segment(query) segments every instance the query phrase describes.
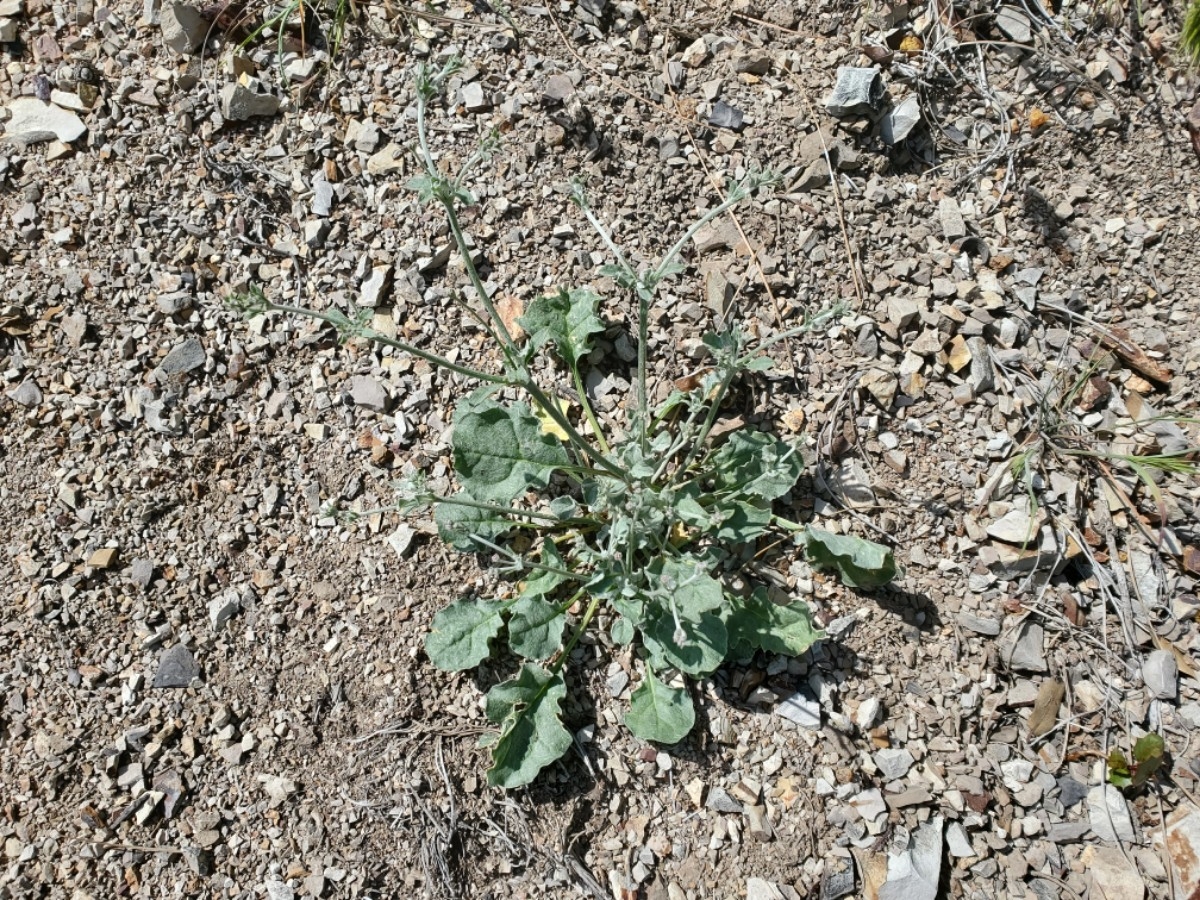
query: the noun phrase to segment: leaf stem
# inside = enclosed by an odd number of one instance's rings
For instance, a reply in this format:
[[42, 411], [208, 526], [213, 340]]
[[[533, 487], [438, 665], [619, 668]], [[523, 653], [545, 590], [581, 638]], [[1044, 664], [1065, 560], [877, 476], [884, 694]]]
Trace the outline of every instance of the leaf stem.
[[585, 416], [591, 427], [602, 452], [606, 454], [610, 452], [610, 448], [589, 401], [586, 392], [582, 377], [576, 363], [571, 368], [576, 392], [580, 399], [580, 403]]
[[327, 322], [340, 330], [351, 327], [358, 336], [382, 345], [389, 346], [422, 359], [433, 365], [453, 372], [462, 376], [500, 385], [513, 386], [514, 382], [508, 377], [485, 372], [455, 363], [437, 354], [424, 350], [406, 342], [389, 337], [371, 328], [354, 328], [353, 323], [342, 314], [328, 313], [307, 308], [275, 303], [267, 303], [264, 312], [280, 312], [303, 316]]

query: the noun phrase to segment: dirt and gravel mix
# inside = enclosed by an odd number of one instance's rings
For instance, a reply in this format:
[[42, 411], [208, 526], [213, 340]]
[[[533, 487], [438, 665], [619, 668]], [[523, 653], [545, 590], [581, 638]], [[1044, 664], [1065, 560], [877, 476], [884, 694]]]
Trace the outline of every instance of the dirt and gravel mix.
[[[341, 47], [332, 46], [331, 7], [296, 8], [257, 34], [268, 7], [0, 0], [0, 197], [0, 518], [9, 585], [0, 616], [0, 898], [594, 897], [599, 898], [1184, 898], [1200, 887], [1200, 641], [1196, 627], [1200, 489], [1190, 468], [1200, 406], [1200, 163], [1187, 126], [1200, 130], [1196, 80], [1173, 61], [1182, 4], [826, 3], [556, 2], [545, 6], [368, 4], [353, 8]], [[507, 793], [487, 787], [482, 694], [506, 672], [501, 662], [462, 676], [437, 672], [422, 652], [430, 617], [453, 598], [508, 589], [493, 567], [442, 546], [430, 521], [380, 513], [399, 474], [420, 469], [440, 491], [453, 487], [447, 427], [464, 379], [286, 316], [241, 320], [224, 301], [254, 285], [276, 302], [370, 313], [372, 326], [479, 368], [499, 365], [496, 351], [454, 299], [468, 284], [444, 222], [405, 186], [415, 172], [413, 71], [458, 54], [466, 63], [430, 122], [438, 164], [451, 172], [494, 130], [499, 149], [473, 180], [464, 221], [489, 288], [514, 310], [556, 286], [593, 285], [609, 327], [589, 360], [587, 387], [601, 416], [620, 423], [635, 368], [631, 311], [597, 270], [607, 252], [569, 199], [572, 180], [583, 179], [596, 212], [634, 259], [652, 260], [744, 173], [769, 168], [782, 180], [700, 234], [652, 317], [650, 351], [658, 395], [703, 364], [702, 333], [732, 318], [764, 339], [837, 300], [849, 311], [818, 333], [775, 345], [776, 371], [747, 381], [724, 413], [722, 428], [761, 427], [803, 441], [813, 462], [783, 512], [892, 545], [905, 574], [889, 589], [856, 593], [811, 568], [788, 543], [746, 559], [783, 593], [808, 599], [830, 635], [802, 658], [741, 659], [695, 687], [699, 723], [679, 746], [645, 746], [622, 726], [636, 661], [630, 649], [585, 639], [567, 666], [573, 749], [528, 789]], [[1164, 738], [1166, 754], [1146, 785], [1118, 789], [1105, 762], [1149, 733]]]

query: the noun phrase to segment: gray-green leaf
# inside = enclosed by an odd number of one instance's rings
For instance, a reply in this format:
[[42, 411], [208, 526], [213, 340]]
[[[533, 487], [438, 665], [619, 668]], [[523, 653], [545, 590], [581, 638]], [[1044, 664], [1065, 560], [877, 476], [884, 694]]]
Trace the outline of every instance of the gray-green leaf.
[[523, 402], [503, 407], [489, 397], [475, 394], [460, 403], [455, 412], [452, 440], [455, 470], [466, 493], [476, 500], [498, 503], [507, 503], [528, 489], [542, 489], [547, 485], [554, 469], [569, 462], [566, 451], [557, 439], [543, 433], [540, 424]]
[[809, 525], [804, 532], [806, 554], [810, 562], [818, 567], [837, 571], [844, 583], [851, 587], [870, 589], [887, 584], [897, 576], [898, 572], [892, 551], [883, 545], [854, 536], [837, 534]]
[[726, 622], [730, 644], [734, 646], [743, 643], [768, 652], [795, 656], [803, 653], [814, 643], [824, 637], [824, 632], [814, 628], [808, 606], [801, 601], [782, 606], [771, 601], [765, 588], [756, 589], [749, 598], [727, 597], [732, 612]]
[[543, 295], [534, 300], [518, 322], [530, 334], [531, 347], [538, 348], [547, 343], [552, 343], [561, 357], [573, 368], [577, 367], [581, 359], [591, 351], [591, 336], [604, 330], [604, 324], [598, 317], [599, 297], [587, 289], [560, 290], [557, 294]]
[[632, 692], [630, 710], [625, 719], [626, 724], [635, 735], [645, 740], [669, 744], [676, 744], [685, 737], [694, 725], [695, 713], [691, 699], [685, 689], [668, 686], [662, 682], [648, 669], [642, 683]]
[[765, 505], [748, 501], [726, 500], [715, 507], [723, 517], [717, 531], [717, 536], [721, 541], [729, 543], [746, 543], [764, 533], [771, 524], [771, 510]]
[[485, 711], [489, 721], [500, 724], [500, 736], [490, 744], [493, 762], [488, 772], [489, 784], [506, 788], [516, 788], [530, 783], [544, 767], [563, 755], [571, 745], [571, 736], [559, 719], [559, 705], [566, 695], [565, 683], [559, 674], [552, 675], [537, 665], [526, 664], [516, 677], [493, 687], [486, 697]]
[[[434, 520], [438, 527], [440, 538], [461, 552], [476, 552], [482, 549], [481, 545], [472, 539], [473, 534], [491, 541], [513, 527], [513, 522], [507, 516], [492, 511], [463, 506], [452, 502], [443, 501], [436, 504], [434, 511]], [[470, 500], [464, 492], [457, 495]]]
[[789, 491], [803, 472], [805, 464], [799, 450], [774, 436], [763, 432], [739, 431], [730, 435], [729, 440], [713, 454], [711, 461], [716, 474], [718, 487], [749, 497], [753, 497], [768, 501], [776, 499]]
[[510, 646], [515, 653], [527, 659], [546, 659], [562, 647], [562, 633], [566, 619], [565, 613], [561, 612], [558, 607], [536, 596], [523, 594], [513, 605], [508, 626]]
[[656, 666], [660, 668], [673, 667], [694, 676], [710, 674], [723, 662], [728, 648], [728, 636], [723, 622], [715, 614], [705, 613], [694, 620], [680, 613], [678, 619], [667, 609], [661, 609], [654, 615], [648, 616], [642, 627], [643, 640]]
[[454, 602], [435, 615], [425, 642], [426, 653], [435, 666], [446, 671], [461, 671], [472, 668], [487, 658], [490, 652], [489, 643], [495, 638], [503, 624], [502, 613], [511, 605], [511, 601], [488, 601], [467, 599]]

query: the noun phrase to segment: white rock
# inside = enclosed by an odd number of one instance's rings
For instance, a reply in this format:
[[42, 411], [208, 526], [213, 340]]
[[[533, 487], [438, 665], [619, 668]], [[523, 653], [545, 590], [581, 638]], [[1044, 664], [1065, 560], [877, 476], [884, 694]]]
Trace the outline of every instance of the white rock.
[[1119, 841], [1125, 843], [1135, 840], [1135, 832], [1126, 801], [1120, 791], [1112, 785], [1104, 784], [1091, 789], [1086, 798], [1091, 829], [1101, 840], [1112, 843]]
[[[266, 91], [261, 92], [239, 82], [225, 85], [220, 92], [221, 114], [228, 120], [239, 121], [258, 116], [271, 116], [277, 112], [281, 103], [281, 98]], [[255, 79], [248, 80], [257, 83]]]
[[820, 704], [802, 692], [798, 692], [782, 702], [776, 707], [775, 712], [784, 717], [809, 730], [819, 730], [821, 726]]
[[878, 723], [882, 709], [880, 701], [873, 697], [865, 700], [858, 707], [855, 718], [856, 725], [863, 731], [868, 731]]
[[914, 762], [914, 758], [908, 750], [903, 748], [890, 748], [877, 751], [874, 756], [874, 761], [884, 778], [888, 781], [892, 781], [905, 777]]
[[752, 877], [747, 879], [746, 892], [746, 900], [784, 900], [784, 895], [774, 883], [756, 877]]
[[913, 834], [908, 849], [900, 854], [889, 856], [887, 878], [878, 891], [878, 900], [937, 900], [943, 845], [943, 817], [935, 816]]
[[1084, 849], [1081, 858], [1085, 871], [1091, 876], [1091, 887], [1087, 895], [1094, 900], [1140, 900], [1145, 894], [1146, 886], [1136, 866], [1122, 848], [1089, 846]]
[[23, 97], [13, 100], [8, 107], [10, 118], [4, 123], [5, 137], [25, 143], [33, 143], [57, 140], [69, 143], [79, 138], [87, 129], [76, 113], [31, 97]]
[[1153, 696], [1159, 699], [1174, 699], [1178, 693], [1178, 668], [1174, 654], [1167, 650], [1155, 650], [1149, 653], [1142, 667], [1142, 675], [1147, 688]]

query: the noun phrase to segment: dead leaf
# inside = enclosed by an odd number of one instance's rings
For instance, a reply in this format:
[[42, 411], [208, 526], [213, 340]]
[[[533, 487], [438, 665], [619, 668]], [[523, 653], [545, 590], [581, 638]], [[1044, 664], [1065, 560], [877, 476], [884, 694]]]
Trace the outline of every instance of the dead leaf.
[[13, 306], [9, 306], [0, 311], [0, 330], [11, 336], [23, 336], [29, 334], [32, 326], [32, 320], [23, 309]]
[[495, 304], [496, 310], [509, 334], [515, 342], [520, 342], [526, 334], [517, 321], [524, 314], [525, 306], [522, 300], [512, 295], [503, 295]]
[[920, 36], [913, 34], [907, 34], [901, 41], [899, 45], [899, 50], [909, 56], [915, 56], [920, 54], [924, 49], [924, 43]]
[[884, 853], [867, 851], [856, 848], [850, 848], [857, 864], [862, 882], [862, 895], [865, 900], [878, 900], [879, 890], [887, 879], [888, 865], [888, 856]]
[[1034, 737], [1038, 737], [1050, 731], [1054, 726], [1057, 719], [1059, 708], [1065, 695], [1065, 685], [1056, 679], [1044, 681], [1039, 689], [1031, 716], [1028, 721], [1028, 727], [1030, 734]]
[[1131, 338], [1125, 329], [1110, 325], [1099, 337], [1101, 344], [1115, 353], [1123, 363], [1145, 378], [1162, 386], [1168, 385], [1172, 376], [1171, 370], [1149, 357]]
[[1036, 131], [1040, 129], [1050, 121], [1050, 117], [1043, 111], [1039, 108], [1035, 107], [1030, 111], [1029, 118], [1029, 125], [1031, 130]]
[[783, 426], [789, 431], [793, 433], [798, 433], [803, 430], [806, 419], [805, 410], [800, 407], [793, 407], [786, 412], [782, 419]]
[[972, 356], [965, 340], [962, 335], [956, 335], [950, 342], [947, 360], [948, 364], [953, 372], [957, 373], [970, 363]]

